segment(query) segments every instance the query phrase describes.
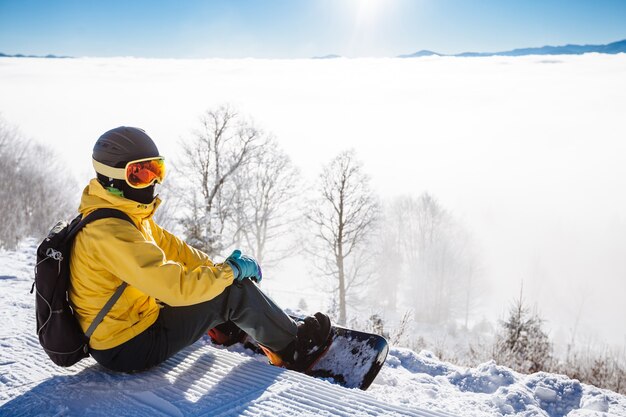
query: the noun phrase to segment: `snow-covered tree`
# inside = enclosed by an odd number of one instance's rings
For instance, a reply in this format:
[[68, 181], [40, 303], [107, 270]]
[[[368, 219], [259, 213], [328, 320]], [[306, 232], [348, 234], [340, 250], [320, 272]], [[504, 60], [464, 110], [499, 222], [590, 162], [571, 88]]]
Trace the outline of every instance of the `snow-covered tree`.
[[546, 332], [542, 329], [543, 319], [536, 313], [531, 312], [525, 303], [521, 292], [519, 297], [512, 305], [507, 319], [500, 322], [500, 331], [497, 336], [494, 355], [494, 359], [499, 363], [510, 367], [515, 370], [525, 373], [533, 373], [546, 369], [552, 362], [552, 345]]

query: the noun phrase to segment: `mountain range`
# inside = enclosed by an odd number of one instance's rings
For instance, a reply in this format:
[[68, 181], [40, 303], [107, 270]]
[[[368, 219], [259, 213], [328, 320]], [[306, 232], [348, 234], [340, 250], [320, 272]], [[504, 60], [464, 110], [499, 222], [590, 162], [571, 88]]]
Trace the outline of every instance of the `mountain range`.
[[13, 55], [7, 54], [0, 52], [0, 58], [3, 57], [27, 58], [72, 58], [69, 56], [59, 56], [51, 54], [45, 55], [46, 56], [32, 55], [17, 54]]
[[[596, 53], [611, 54], [626, 53], [626, 39], [612, 43], [599, 45], [581, 45], [569, 44], [561, 46], [550, 46], [522, 48], [498, 52], [464, 52], [456, 54], [444, 54], [428, 50], [421, 50], [412, 54], [398, 55], [397, 58], [412, 58], [430, 56], [476, 57], [501, 56], [547, 55], [579, 55], [587, 53]], [[23, 57], [32, 58], [72, 58], [69, 56], [60, 56], [49, 54], [45, 56], [16, 54], [11, 55], [0, 52], [0, 58], [5, 57], [15, 57], [19, 58]], [[312, 59], [330, 59], [341, 58], [341, 55], [331, 54], [322, 56], [316, 56]]]
[[514, 49], [509, 51], [493, 52], [465, 52], [457, 54], [443, 54], [427, 50], [423, 50], [407, 55], [399, 55], [398, 58], [409, 58], [429, 56], [446, 56], [469, 57], [504, 56], [544, 55], [579, 55], [587, 53], [600, 53], [609, 54], [626, 53], [626, 39], [619, 41], [602, 45], [578, 45], [570, 44], [562, 46], [548, 46], [529, 48]]

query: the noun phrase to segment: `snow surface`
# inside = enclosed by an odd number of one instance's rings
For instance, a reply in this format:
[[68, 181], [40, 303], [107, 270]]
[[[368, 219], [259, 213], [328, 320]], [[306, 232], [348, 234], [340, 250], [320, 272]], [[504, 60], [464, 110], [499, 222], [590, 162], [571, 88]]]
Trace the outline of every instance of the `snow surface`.
[[432, 353], [425, 351], [418, 353], [403, 348], [391, 348], [386, 364], [368, 391], [343, 388], [334, 384], [268, 365], [264, 357], [252, 354], [240, 347], [224, 348], [213, 346], [208, 339], [202, 339], [159, 366], [146, 372], [131, 374], [113, 373], [101, 367], [90, 358], [68, 369], [55, 367], [39, 346], [35, 332], [33, 300], [30, 290], [33, 274], [35, 242], [29, 240], [17, 252], [0, 252], [0, 301], [3, 307], [0, 314], [0, 416], [124, 415], [129, 416], [188, 416], [201, 415], [224, 416], [284, 416], [307, 415], [340, 416], [512, 416], [581, 417], [626, 416], [626, 396], [584, 384], [561, 375], [542, 373], [523, 375], [489, 361], [475, 368], [464, 368], [440, 361]]

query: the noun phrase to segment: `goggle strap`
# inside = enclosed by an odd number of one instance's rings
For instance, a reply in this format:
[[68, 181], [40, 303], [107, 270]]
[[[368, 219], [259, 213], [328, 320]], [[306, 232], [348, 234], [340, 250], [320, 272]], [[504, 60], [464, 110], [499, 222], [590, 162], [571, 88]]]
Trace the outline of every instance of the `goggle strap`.
[[96, 172], [110, 178], [125, 180], [126, 171], [125, 168], [114, 168], [99, 162], [94, 159], [92, 159], [93, 166]]

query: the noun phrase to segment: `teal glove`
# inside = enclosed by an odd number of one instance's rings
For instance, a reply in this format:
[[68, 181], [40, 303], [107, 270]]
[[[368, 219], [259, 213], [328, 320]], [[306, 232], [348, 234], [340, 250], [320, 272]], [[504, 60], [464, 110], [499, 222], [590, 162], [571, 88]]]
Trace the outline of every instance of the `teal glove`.
[[232, 269], [236, 280], [241, 281], [245, 278], [250, 278], [260, 284], [262, 277], [262, 271], [256, 260], [252, 257], [246, 255], [242, 255], [240, 250], [236, 249], [225, 261]]

